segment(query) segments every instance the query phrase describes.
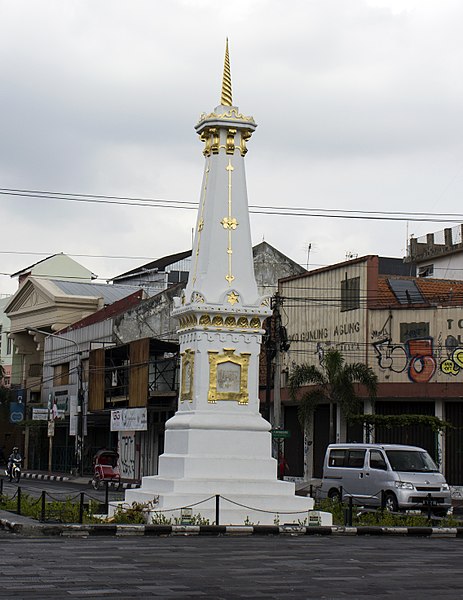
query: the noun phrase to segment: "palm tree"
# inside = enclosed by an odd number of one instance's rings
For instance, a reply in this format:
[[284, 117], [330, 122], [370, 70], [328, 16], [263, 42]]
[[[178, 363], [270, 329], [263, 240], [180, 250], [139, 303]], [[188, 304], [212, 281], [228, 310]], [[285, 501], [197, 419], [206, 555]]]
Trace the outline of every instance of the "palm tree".
[[330, 442], [334, 442], [334, 405], [338, 404], [344, 416], [348, 419], [350, 415], [359, 414], [361, 407], [361, 402], [356, 393], [354, 384], [358, 383], [364, 385], [373, 399], [376, 395], [377, 383], [377, 377], [371, 368], [362, 363], [346, 364], [342, 353], [335, 349], [330, 349], [325, 353], [320, 369], [313, 365], [303, 364], [295, 366], [290, 375], [289, 380], [290, 397], [294, 400], [298, 400], [298, 391], [303, 386], [312, 384], [312, 387], [301, 396], [298, 412], [299, 420], [304, 429], [308, 428], [315, 406], [321, 403], [329, 403], [330, 409], [330, 427], [329, 436]]

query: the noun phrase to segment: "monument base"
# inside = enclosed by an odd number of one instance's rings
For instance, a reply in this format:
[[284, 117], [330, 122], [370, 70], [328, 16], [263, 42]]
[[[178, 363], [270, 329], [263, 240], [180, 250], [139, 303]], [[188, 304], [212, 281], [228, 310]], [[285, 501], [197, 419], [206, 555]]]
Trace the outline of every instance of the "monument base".
[[[313, 510], [314, 502], [312, 498], [295, 495], [295, 483], [277, 479], [277, 462], [271, 455], [272, 442], [269, 423], [256, 411], [243, 414], [238, 405], [231, 404], [223, 408], [217, 407], [215, 412], [181, 409], [166, 424], [166, 452], [159, 457], [159, 475], [143, 477], [141, 488], [126, 490], [124, 506], [128, 507], [135, 503], [144, 504], [149, 515], [149, 522], [161, 523], [166, 521], [172, 524], [181, 523], [185, 514], [191, 510], [195, 524], [217, 524], [217, 513], [220, 525], [272, 524], [307, 524], [309, 511]], [[332, 525], [332, 516], [328, 513], [322, 513], [322, 525]], [[109, 509], [112, 514], [121, 503], [113, 503]]]
[[[313, 510], [314, 502], [312, 498], [295, 496], [295, 483], [277, 480], [264, 482], [228, 480], [168, 480], [159, 476], [144, 477], [141, 489], [126, 490], [124, 506], [131, 505], [135, 502], [147, 505], [148, 522], [161, 523], [166, 520], [178, 525], [191, 514], [194, 524], [217, 524], [217, 515], [220, 525], [241, 525], [308, 524], [309, 511]], [[332, 525], [331, 513], [322, 513], [322, 525]], [[113, 512], [118, 503], [114, 503], [112, 507]]]

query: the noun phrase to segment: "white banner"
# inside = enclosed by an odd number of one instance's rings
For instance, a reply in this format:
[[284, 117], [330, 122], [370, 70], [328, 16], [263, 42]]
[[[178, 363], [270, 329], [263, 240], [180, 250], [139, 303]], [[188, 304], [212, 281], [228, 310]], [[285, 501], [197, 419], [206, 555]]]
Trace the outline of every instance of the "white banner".
[[42, 420], [44, 421], [57, 419], [61, 419], [65, 417], [65, 414], [64, 410], [57, 410], [53, 415], [53, 412], [46, 408], [32, 408], [32, 420]]
[[111, 431], [147, 431], [147, 409], [146, 408], [134, 408], [114, 410], [111, 411]]
[[69, 423], [69, 435], [74, 437], [77, 433], [78, 419], [78, 409], [77, 396], [69, 396], [69, 412], [70, 416]]
[[49, 410], [46, 408], [33, 408], [32, 411], [32, 420], [43, 420], [47, 421], [49, 417]]
[[125, 432], [119, 431], [118, 445], [119, 461], [120, 472], [123, 479], [135, 480], [136, 476], [136, 455], [135, 432]]

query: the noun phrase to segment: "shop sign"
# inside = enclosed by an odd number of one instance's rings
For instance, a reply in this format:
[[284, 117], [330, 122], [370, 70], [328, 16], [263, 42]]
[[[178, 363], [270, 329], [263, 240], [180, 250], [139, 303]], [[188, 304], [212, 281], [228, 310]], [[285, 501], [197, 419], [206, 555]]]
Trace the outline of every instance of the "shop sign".
[[111, 431], [147, 431], [147, 409], [146, 408], [135, 408], [112, 410], [111, 413]]

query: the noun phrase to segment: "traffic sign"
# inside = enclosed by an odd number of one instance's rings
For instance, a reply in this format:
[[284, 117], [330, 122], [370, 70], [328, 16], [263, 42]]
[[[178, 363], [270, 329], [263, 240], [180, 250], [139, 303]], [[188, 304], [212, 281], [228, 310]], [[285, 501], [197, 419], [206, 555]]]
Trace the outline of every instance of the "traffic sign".
[[273, 438], [276, 439], [287, 439], [291, 437], [291, 433], [289, 430], [273, 429], [272, 428], [271, 433]]

